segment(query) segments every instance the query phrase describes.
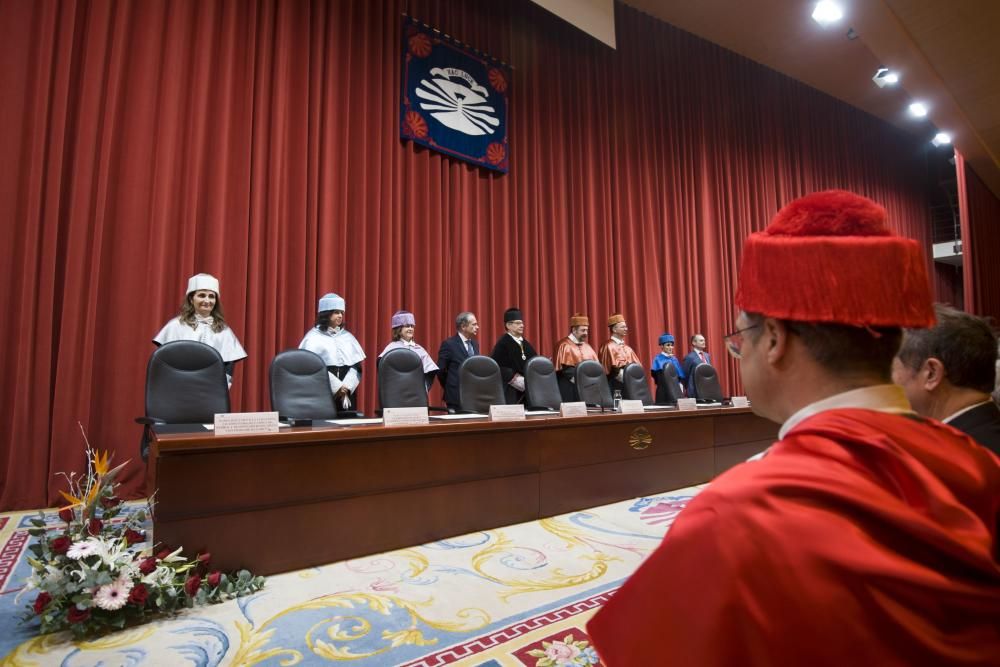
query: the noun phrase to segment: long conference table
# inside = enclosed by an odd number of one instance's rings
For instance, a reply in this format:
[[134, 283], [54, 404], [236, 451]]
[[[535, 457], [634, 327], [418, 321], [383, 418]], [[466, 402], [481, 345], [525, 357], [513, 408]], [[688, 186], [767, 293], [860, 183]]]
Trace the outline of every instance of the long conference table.
[[317, 421], [312, 427], [281, 428], [277, 433], [219, 436], [199, 425], [182, 429], [159, 426], [151, 448], [148, 473], [155, 491], [154, 540], [192, 552], [208, 550], [219, 569], [247, 568], [258, 574], [273, 574], [429, 542], [461, 534], [505, 526], [705, 482], [766, 447], [776, 438], [778, 426], [752, 414], [748, 408], [652, 411], [641, 414], [596, 413], [583, 417], [539, 416], [516, 422], [434, 421], [426, 425], [395, 427], [368, 425], [344, 427]]

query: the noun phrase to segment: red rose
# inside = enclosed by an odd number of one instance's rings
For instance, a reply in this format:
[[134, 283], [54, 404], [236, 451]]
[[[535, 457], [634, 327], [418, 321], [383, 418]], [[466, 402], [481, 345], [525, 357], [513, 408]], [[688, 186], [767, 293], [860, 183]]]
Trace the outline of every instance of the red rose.
[[197, 594], [201, 584], [201, 577], [196, 574], [188, 577], [184, 585], [184, 589], [188, 596], [193, 597]]
[[143, 584], [138, 582], [132, 589], [128, 598], [128, 602], [134, 604], [139, 607], [143, 607], [146, 603], [148, 596], [148, 588]]
[[70, 508], [64, 508], [59, 511], [58, 515], [64, 522], [69, 523], [73, 520], [74, 516], [74, 511]]
[[78, 624], [87, 621], [90, 617], [91, 613], [89, 609], [80, 610], [74, 605], [72, 605], [67, 612], [67, 619], [70, 624]]
[[121, 502], [119, 498], [113, 496], [109, 497], [105, 497], [101, 498], [101, 502], [102, 506], [106, 509], [111, 509], [117, 506]]
[[63, 535], [55, 538], [49, 543], [49, 546], [52, 551], [57, 554], [65, 554], [71, 545], [72, 541], [68, 536]]
[[126, 541], [129, 546], [138, 543], [145, 541], [145, 533], [131, 529], [127, 529], [124, 535]]
[[155, 570], [157, 565], [157, 561], [156, 557], [147, 557], [140, 562], [139, 567], [139, 571], [143, 574], [150, 574]]
[[222, 573], [219, 571], [214, 571], [208, 575], [207, 580], [208, 585], [214, 588], [219, 586], [221, 579]]
[[210, 552], [202, 552], [204, 553], [199, 553], [197, 557], [197, 561], [201, 564], [207, 566], [211, 559], [211, 555]]
[[42, 591], [35, 599], [33, 607], [35, 614], [41, 614], [45, 608], [51, 601], [52, 599], [49, 593]]
[[159, 560], [163, 560], [169, 556], [173, 551], [169, 546], [163, 545], [161, 550], [155, 554], [155, 558]]
[[88, 533], [93, 536], [99, 535], [103, 527], [103, 523], [99, 519], [93, 518], [89, 520], [87, 527]]

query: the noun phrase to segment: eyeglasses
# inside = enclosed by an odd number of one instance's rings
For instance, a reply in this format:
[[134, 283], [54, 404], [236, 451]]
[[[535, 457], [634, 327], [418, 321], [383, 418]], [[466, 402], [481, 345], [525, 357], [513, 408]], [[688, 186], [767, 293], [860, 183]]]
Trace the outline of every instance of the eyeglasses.
[[741, 350], [743, 343], [743, 333], [761, 326], [759, 323], [735, 331], [725, 336], [724, 340], [727, 350], [735, 359], [741, 359]]

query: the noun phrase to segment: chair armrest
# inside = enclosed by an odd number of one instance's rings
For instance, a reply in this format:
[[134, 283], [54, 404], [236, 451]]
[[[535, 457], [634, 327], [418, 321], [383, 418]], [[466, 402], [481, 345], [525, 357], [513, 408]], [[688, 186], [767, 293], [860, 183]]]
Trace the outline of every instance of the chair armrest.
[[135, 423], [144, 425], [149, 426], [162, 424], [166, 424], [167, 422], [161, 419], [153, 417], [135, 417]]

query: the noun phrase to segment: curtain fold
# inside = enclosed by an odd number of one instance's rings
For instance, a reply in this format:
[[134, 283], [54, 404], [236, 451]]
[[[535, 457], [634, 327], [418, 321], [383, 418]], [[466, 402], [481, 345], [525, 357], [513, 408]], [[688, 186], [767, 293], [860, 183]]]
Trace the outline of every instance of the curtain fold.
[[1000, 322], [1000, 264], [996, 261], [1000, 252], [1000, 200], [977, 175], [958, 150], [955, 150], [955, 161], [958, 189], [959, 213], [963, 251], [962, 282], [964, 299], [964, 310], [982, 316], [993, 317], [995, 322]]
[[[0, 510], [56, 503], [59, 472], [82, 469], [81, 424], [93, 445], [137, 461], [145, 368], [156, 330], [177, 313], [188, 276], [201, 270], [219, 276], [225, 316], [251, 356], [237, 366], [232, 407], [248, 411], [268, 409], [267, 365], [277, 352], [296, 345], [313, 321], [318, 296], [334, 290], [347, 299], [346, 323], [367, 350], [360, 406], [370, 412], [375, 406], [375, 358], [389, 339], [389, 316], [402, 307], [416, 313], [418, 341], [434, 355], [460, 310], [473, 310], [482, 324], [482, 347], [487, 352], [502, 332], [502, 311], [515, 304], [525, 312], [527, 336], [543, 354], [551, 354], [575, 310], [590, 314], [595, 345], [607, 340], [606, 316], [621, 311], [631, 326], [630, 342], [647, 364], [660, 332], [673, 331], [682, 355], [692, 334], [705, 333], [727, 393], [742, 393], [735, 365], [724, 352], [722, 336], [733, 328], [736, 273], [743, 239], [764, 226], [782, 204], [809, 191], [837, 187], [858, 191], [886, 205], [894, 229], [929, 245], [920, 141], [828, 96], [623, 5], [616, 5], [619, 50], [611, 50], [530, 3], [445, 0], [386, 1], [0, 0], [0, 220], [10, 241], [0, 304], [12, 315], [0, 361]], [[490, 173], [398, 140], [400, 25], [403, 11], [513, 65], [509, 175]], [[144, 472], [135, 464], [124, 480], [127, 495], [141, 494]]]

